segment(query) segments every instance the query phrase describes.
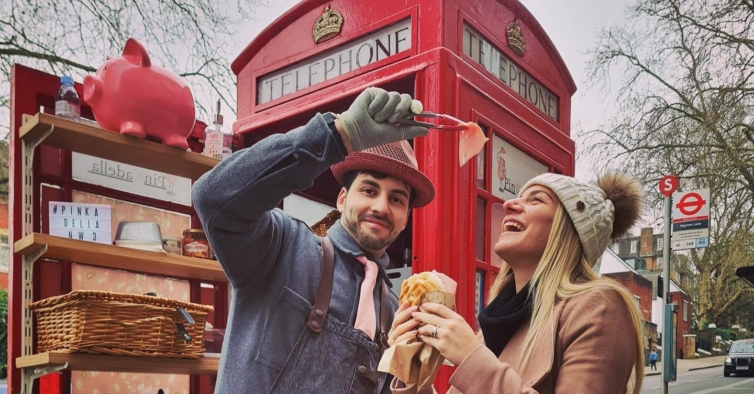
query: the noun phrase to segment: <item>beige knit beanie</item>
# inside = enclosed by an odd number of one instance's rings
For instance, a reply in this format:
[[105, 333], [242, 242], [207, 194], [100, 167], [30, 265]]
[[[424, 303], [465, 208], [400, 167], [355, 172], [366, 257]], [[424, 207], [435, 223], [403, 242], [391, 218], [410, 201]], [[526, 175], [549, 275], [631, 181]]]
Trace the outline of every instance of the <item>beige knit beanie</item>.
[[557, 195], [563, 205], [575, 227], [580, 239], [585, 257], [592, 266], [596, 263], [604, 252], [610, 241], [619, 238], [629, 230], [640, 216], [642, 197], [641, 185], [633, 178], [623, 174], [608, 174], [603, 176], [593, 185], [581, 182], [571, 177], [549, 173], [544, 173], [530, 180], [521, 188], [520, 195], [532, 185], [541, 185], [550, 189]]

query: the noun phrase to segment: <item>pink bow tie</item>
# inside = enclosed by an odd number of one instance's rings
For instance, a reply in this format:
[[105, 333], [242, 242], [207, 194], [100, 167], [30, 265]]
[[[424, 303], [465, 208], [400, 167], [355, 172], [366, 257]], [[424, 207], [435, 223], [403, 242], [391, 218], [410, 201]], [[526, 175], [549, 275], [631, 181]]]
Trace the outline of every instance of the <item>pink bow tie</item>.
[[374, 339], [376, 323], [375, 308], [373, 295], [373, 291], [376, 281], [379, 269], [375, 263], [364, 256], [359, 256], [355, 258], [360, 262], [365, 265], [365, 277], [361, 286], [359, 303], [354, 327], [366, 333], [370, 338]]

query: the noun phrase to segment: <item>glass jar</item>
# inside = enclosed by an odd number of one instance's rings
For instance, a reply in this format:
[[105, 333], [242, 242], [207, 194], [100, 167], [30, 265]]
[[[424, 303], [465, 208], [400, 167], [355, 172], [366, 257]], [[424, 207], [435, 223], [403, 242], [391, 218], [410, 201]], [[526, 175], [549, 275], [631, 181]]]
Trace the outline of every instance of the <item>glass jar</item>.
[[188, 229], [183, 231], [182, 247], [184, 256], [191, 257], [209, 259], [213, 259], [213, 256], [211, 248], [203, 230], [199, 229]]
[[183, 241], [182, 238], [176, 237], [165, 237], [162, 241], [163, 245], [163, 249], [170, 254], [183, 255], [183, 250], [182, 245]]

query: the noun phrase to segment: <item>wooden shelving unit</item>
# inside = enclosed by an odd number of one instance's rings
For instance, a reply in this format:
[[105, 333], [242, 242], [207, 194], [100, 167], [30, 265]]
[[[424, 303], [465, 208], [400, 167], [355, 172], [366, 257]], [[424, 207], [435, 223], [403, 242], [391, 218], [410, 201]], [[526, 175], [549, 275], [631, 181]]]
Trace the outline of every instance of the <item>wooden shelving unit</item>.
[[157, 252], [146, 251], [58, 237], [46, 234], [31, 233], [14, 244], [14, 252], [26, 255], [32, 255], [43, 249], [48, 248], [38, 257], [55, 260], [70, 261], [102, 267], [125, 270], [170, 277], [199, 279], [216, 282], [224, 282], [228, 280], [217, 261], [187, 257]]
[[23, 147], [23, 229], [23, 237], [14, 244], [14, 251], [23, 257], [23, 284], [22, 357], [16, 358], [16, 367], [22, 369], [22, 394], [32, 393], [33, 381], [45, 374], [66, 369], [119, 372], [139, 372], [201, 375], [216, 374], [220, 356], [216, 354], [196, 360], [83, 354], [49, 353], [33, 354], [33, 317], [28, 307], [32, 300], [34, 283], [32, 274], [34, 262], [41, 258], [74, 262], [104, 267], [177, 278], [199, 279], [214, 282], [227, 282], [226, 278], [217, 261], [200, 259], [69, 239], [33, 232], [32, 212], [34, 189], [33, 155], [37, 146], [45, 145], [196, 180], [216, 165], [219, 160], [179, 149], [101, 129], [90, 125], [42, 113], [33, 116], [25, 115], [19, 132]]
[[25, 122], [19, 130], [20, 137], [25, 140], [33, 140], [52, 128], [52, 132], [44, 139], [43, 144], [49, 146], [63, 149], [150, 169], [196, 180], [203, 174], [213, 168], [219, 160], [196, 153], [185, 151], [150, 141], [105, 130], [85, 124], [43, 113], [27, 117]]
[[87, 354], [72, 354], [52, 352], [17, 358], [16, 362], [17, 368], [39, 368], [63, 366], [67, 364], [67, 368], [72, 370], [87, 371], [143, 373], [176, 374], [212, 375], [217, 373], [220, 358], [218, 354], [209, 355], [197, 360], [164, 358], [137, 357]]

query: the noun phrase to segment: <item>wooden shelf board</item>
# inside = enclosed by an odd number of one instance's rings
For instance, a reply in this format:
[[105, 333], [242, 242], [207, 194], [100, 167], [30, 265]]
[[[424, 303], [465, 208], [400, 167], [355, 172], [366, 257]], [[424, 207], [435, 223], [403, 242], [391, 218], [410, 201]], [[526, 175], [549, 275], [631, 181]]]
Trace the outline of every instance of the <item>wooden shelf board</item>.
[[37, 137], [54, 125], [54, 130], [42, 143], [46, 145], [149, 169], [195, 180], [215, 166], [219, 160], [196, 153], [181, 150], [177, 148], [102, 129], [86, 124], [42, 113], [31, 116], [25, 116], [26, 122], [20, 127], [19, 134], [22, 139], [31, 140]]
[[67, 261], [104, 267], [177, 278], [192, 278], [215, 282], [228, 282], [225, 274], [217, 261], [134, 249], [119, 246], [102, 244], [59, 237], [46, 234], [32, 233], [21, 239], [14, 244], [14, 252], [27, 255], [35, 253], [47, 244], [47, 250], [41, 257], [49, 259]]
[[16, 368], [35, 368], [68, 364], [68, 370], [87, 371], [144, 373], [179, 374], [200, 375], [213, 375], [217, 373], [220, 358], [218, 354], [212, 354], [196, 360], [143, 357], [121, 356], [90, 354], [72, 354], [52, 352], [16, 358]]

